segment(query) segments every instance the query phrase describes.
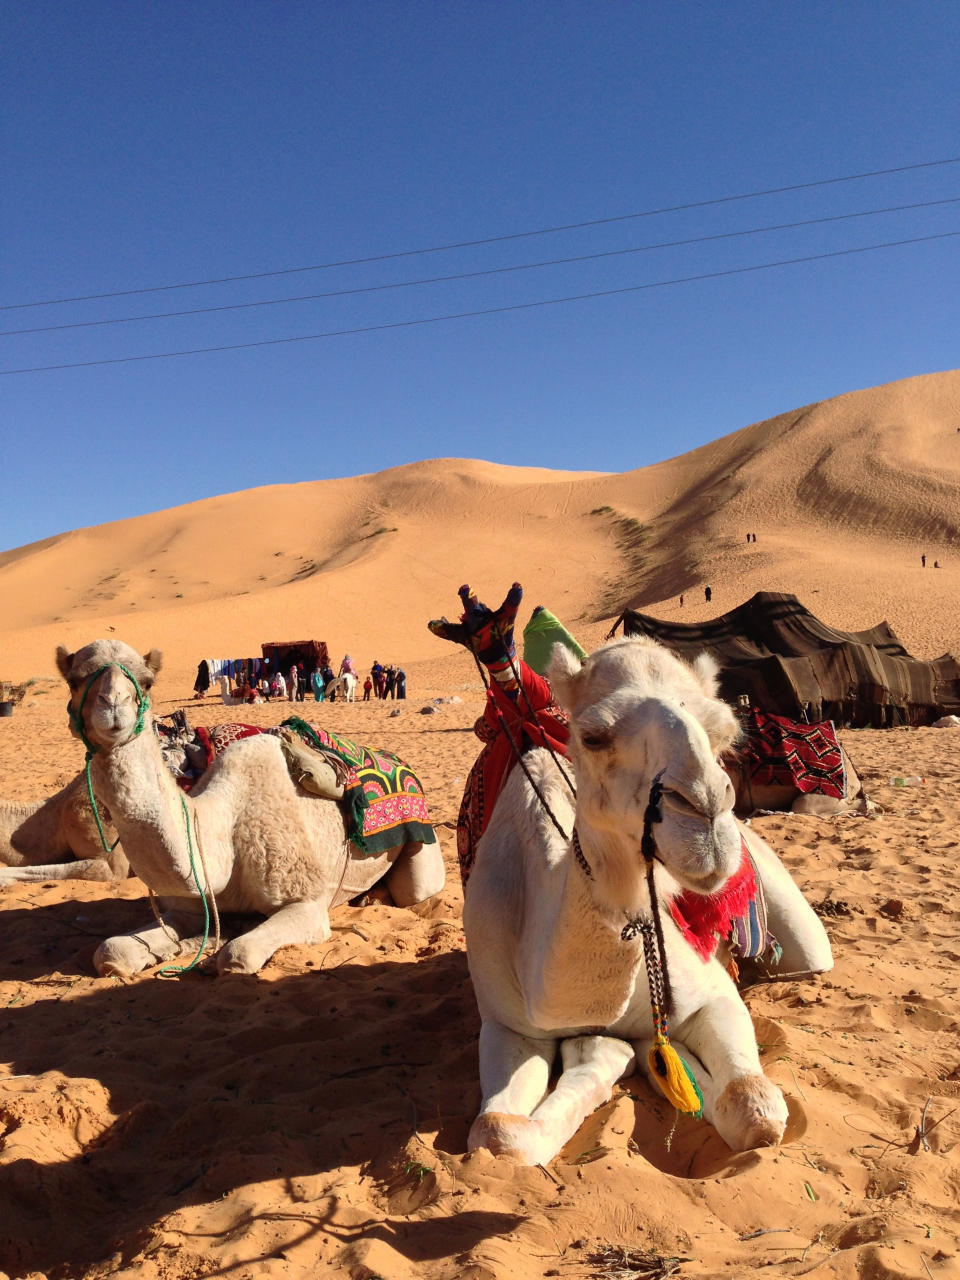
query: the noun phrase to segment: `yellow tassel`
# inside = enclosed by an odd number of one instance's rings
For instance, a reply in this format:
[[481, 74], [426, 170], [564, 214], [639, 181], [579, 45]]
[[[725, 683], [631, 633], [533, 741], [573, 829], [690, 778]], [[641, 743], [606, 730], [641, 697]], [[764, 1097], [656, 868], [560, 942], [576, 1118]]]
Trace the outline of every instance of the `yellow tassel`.
[[650, 1070], [667, 1100], [680, 1112], [699, 1118], [703, 1109], [703, 1096], [688, 1065], [665, 1038], [651, 1046], [648, 1057]]

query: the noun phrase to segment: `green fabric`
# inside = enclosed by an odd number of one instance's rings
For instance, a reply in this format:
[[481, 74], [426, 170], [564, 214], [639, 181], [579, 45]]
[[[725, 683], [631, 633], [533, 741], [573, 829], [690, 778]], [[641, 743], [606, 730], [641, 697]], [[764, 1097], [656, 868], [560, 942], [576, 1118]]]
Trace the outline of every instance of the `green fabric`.
[[544, 675], [555, 643], [562, 643], [582, 660], [586, 658], [586, 652], [570, 633], [548, 609], [543, 608], [528, 621], [523, 632], [523, 658], [526, 664], [539, 675]]

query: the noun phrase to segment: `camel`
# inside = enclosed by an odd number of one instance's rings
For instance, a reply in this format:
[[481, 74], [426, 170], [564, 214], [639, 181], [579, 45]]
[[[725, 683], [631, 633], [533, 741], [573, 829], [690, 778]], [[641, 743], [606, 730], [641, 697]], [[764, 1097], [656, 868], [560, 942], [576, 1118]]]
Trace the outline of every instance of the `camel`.
[[336, 677], [327, 684], [325, 690], [325, 697], [329, 699], [334, 696], [341, 695], [344, 701], [349, 702], [355, 701], [355, 692], [357, 685], [357, 677], [353, 673], [347, 672]]
[[846, 751], [842, 748], [846, 781], [845, 795], [840, 799], [817, 792], [802, 793], [796, 786], [760, 783], [751, 778], [749, 770], [734, 748], [724, 756], [723, 765], [732, 780], [736, 794], [735, 811], [738, 816], [747, 817], [759, 811], [784, 811], [818, 817], [830, 817], [855, 813], [865, 817], [877, 811], [877, 805], [868, 798], [861, 779]]
[[[642, 941], [656, 936], [649, 885], [653, 886], [660, 921], [662, 970], [667, 974], [670, 1038], [702, 1093], [702, 1113], [732, 1149], [745, 1150], [780, 1142], [788, 1115], [783, 1094], [762, 1072], [752, 1021], [725, 966], [724, 948], [705, 961], [684, 938], [670, 911], [671, 901], [683, 890], [714, 895], [742, 868], [745, 846], [764, 887], [770, 929], [782, 946], [781, 970], [815, 972], [833, 967], [829, 942], [822, 925], [773, 851], [733, 816], [734, 787], [717, 760], [738, 734], [733, 711], [717, 697], [717, 665], [704, 655], [691, 667], [650, 639], [628, 638], [606, 644], [581, 663], [562, 645], [554, 646], [547, 674], [555, 697], [571, 718], [567, 761], [535, 747], [510, 772], [479, 845], [465, 893], [464, 920], [469, 965], [481, 1017], [479, 1050], [482, 1105], [468, 1136], [469, 1149], [485, 1148], [522, 1164], [543, 1164], [555, 1156], [593, 1109], [610, 1098], [615, 1082], [641, 1063], [655, 1085], [663, 1074], [649, 1052], [658, 1045]], [[561, 1072], [552, 1090], [549, 1079], [559, 1050]], [[646, 864], [652, 834], [657, 858]]]
[[70, 879], [121, 880], [128, 875], [128, 863], [109, 819], [103, 823], [107, 844], [115, 847], [104, 849], [91, 808], [82, 772], [66, 786], [43, 802], [32, 803], [0, 802], [0, 886], [14, 882]]
[[268, 918], [224, 945], [216, 957], [219, 973], [254, 973], [283, 945], [324, 941], [331, 935], [329, 909], [384, 880], [396, 905], [408, 906], [434, 896], [444, 885], [444, 867], [438, 844], [415, 841], [361, 858], [347, 836], [344, 818], [336, 801], [299, 790], [290, 776], [279, 738], [261, 734], [234, 742], [215, 761], [188, 795], [181, 792], [165, 765], [151, 721], [147, 695], [163, 662], [157, 649], [142, 655], [117, 639], [96, 640], [74, 653], [58, 647], [57, 666], [69, 685], [71, 728], [88, 746], [90, 774], [94, 795], [110, 814], [133, 870], [159, 899], [158, 922], [133, 932], [104, 940], [93, 961], [99, 974], [129, 976], [180, 953], [182, 943], [198, 932], [201, 889], [224, 912], [260, 913]]

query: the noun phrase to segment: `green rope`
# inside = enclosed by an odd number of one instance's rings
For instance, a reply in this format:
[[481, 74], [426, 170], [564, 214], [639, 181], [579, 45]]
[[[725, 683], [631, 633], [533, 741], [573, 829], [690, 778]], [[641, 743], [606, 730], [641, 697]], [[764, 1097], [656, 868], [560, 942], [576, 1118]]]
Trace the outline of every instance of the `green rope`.
[[103, 850], [111, 854], [120, 842], [120, 835], [111, 846], [107, 842], [97, 803], [93, 791], [90, 769], [92, 757], [88, 753], [85, 763], [85, 776], [89, 800], [99, 834]]
[[209, 910], [206, 895], [200, 885], [196, 869], [189, 817], [184, 798], [181, 794], [180, 799], [186, 830], [191, 872], [204, 908], [204, 931], [199, 950], [193, 960], [185, 966], [173, 965], [164, 965], [157, 972], [156, 977], [163, 977], [173, 975], [181, 976], [195, 968], [200, 962], [207, 944], [209, 936]]

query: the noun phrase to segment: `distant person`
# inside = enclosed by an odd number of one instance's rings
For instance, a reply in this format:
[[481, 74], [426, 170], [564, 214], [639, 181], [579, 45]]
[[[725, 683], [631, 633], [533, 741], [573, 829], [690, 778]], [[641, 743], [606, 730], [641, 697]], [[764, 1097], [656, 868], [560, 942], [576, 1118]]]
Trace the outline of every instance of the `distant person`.
[[404, 700], [406, 697], [406, 675], [402, 668], [398, 667], [396, 671], [395, 683], [396, 693], [397, 700]]
[[704, 590], [705, 602], [709, 604], [712, 599], [712, 591], [710, 586], [706, 586]]
[[682, 593], [679, 597], [679, 607], [683, 609], [684, 603], [684, 596]]
[[278, 671], [274, 676], [272, 682], [272, 688], [273, 696], [282, 700], [286, 695], [286, 682], [282, 672]]
[[258, 686], [261, 697], [266, 703], [270, 701], [272, 691], [270, 681], [267, 675], [265, 674], [261, 676]]
[[751, 543], [751, 534], [748, 532], [746, 535], [746, 539], [747, 543]]
[[385, 690], [384, 697], [388, 697], [392, 700], [395, 695], [395, 689], [396, 671], [392, 664], [388, 664], [385, 670]]
[[342, 676], [346, 674], [351, 674], [357, 677], [357, 672], [354, 662], [349, 654], [345, 654], [340, 666], [338, 674]]
[[209, 665], [207, 660], [202, 660], [198, 665], [194, 688], [194, 699], [201, 700], [205, 697], [210, 685], [210, 680]]
[[938, 560], [937, 562], [935, 559], [933, 567], [936, 569], [938, 569], [941, 567]]
[[380, 682], [383, 671], [383, 668], [378, 659], [374, 661], [371, 668], [370, 675], [375, 695], [379, 699], [381, 695], [380, 692]]
[[298, 678], [296, 663], [292, 663], [287, 676], [287, 697], [289, 701], [294, 701], [297, 696]]
[[756, 543], [757, 540], [755, 532], [752, 535], [752, 543]]
[[321, 667], [318, 663], [311, 674], [311, 686], [313, 691], [315, 702], [322, 702], [324, 699], [325, 683], [323, 677], [323, 672]]
[[363, 701], [367, 701], [371, 700], [371, 692], [373, 688], [373, 682], [371, 676], [367, 675], [364, 681], [363, 688]]
[[926, 558], [925, 554], [921, 554], [921, 562], [923, 568], [924, 566], [925, 569], [926, 563]]

